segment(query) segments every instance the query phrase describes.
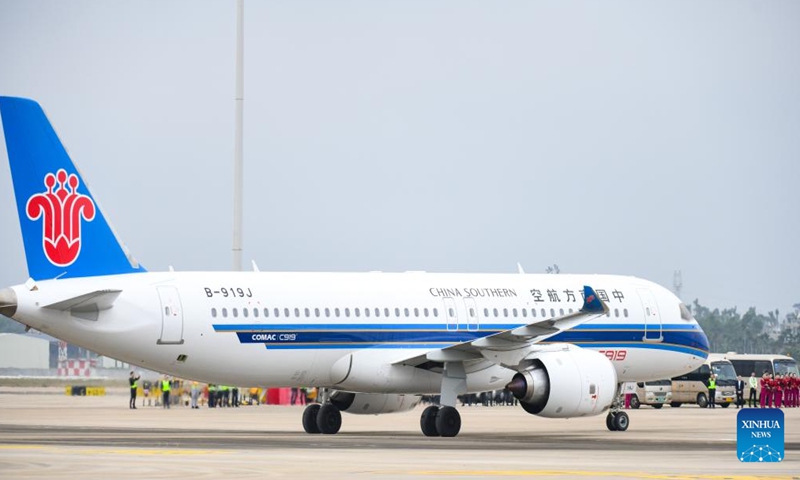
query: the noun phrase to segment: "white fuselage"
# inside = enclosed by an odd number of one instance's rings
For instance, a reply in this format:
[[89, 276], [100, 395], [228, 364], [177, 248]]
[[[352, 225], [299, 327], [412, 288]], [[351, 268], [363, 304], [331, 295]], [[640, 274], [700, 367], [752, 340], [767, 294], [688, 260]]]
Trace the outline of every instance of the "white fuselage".
[[[596, 275], [373, 273], [171, 272], [145, 273], [39, 281], [33, 290], [23, 285], [13, 287], [19, 303], [14, 318], [41, 331], [111, 357], [170, 375], [213, 383], [241, 385], [346, 387], [353, 390], [389, 393], [437, 393], [442, 385], [440, 374], [409, 366], [393, 365], [396, 361], [546, 318], [553, 318], [581, 309], [583, 285], [590, 285], [609, 306], [609, 313], [552, 337], [542, 344], [567, 343], [602, 352], [614, 365], [619, 381], [642, 381], [673, 377], [698, 367], [708, 355], [708, 342], [694, 319], [682, 317], [679, 300], [665, 288], [635, 277]], [[43, 307], [74, 296], [105, 289], [122, 291], [109, 308], [100, 310], [95, 321], [67, 311]], [[467, 381], [470, 392], [502, 388], [515, 372], [488, 362], [479, 362], [470, 366]], [[340, 385], [342, 360], [352, 354], [362, 362], [348, 367], [366, 369], [369, 380], [353, 385]]]

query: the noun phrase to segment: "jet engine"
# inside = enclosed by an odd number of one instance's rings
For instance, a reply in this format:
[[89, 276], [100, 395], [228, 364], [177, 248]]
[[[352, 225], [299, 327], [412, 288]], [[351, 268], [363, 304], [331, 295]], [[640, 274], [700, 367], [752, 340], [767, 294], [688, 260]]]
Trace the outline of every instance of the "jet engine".
[[330, 397], [330, 402], [341, 411], [345, 411], [352, 414], [377, 414], [401, 412], [408, 411], [417, 406], [421, 399], [420, 395], [397, 394], [354, 393], [342, 391], [333, 391]]
[[616, 371], [607, 357], [595, 351], [570, 346], [565, 350], [539, 353], [528, 359], [533, 363], [529, 369], [516, 373], [506, 388], [520, 401], [522, 406], [528, 413], [551, 418], [565, 418], [600, 414], [610, 406], [616, 393], [617, 381]]

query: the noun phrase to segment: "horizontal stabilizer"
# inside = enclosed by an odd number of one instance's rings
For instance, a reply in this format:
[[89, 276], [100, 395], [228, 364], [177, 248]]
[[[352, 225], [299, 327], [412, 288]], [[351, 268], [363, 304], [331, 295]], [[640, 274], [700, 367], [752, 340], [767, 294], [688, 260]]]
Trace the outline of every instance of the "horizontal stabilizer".
[[119, 290], [106, 289], [96, 291], [62, 300], [42, 307], [45, 308], [63, 311], [82, 312], [98, 311], [110, 308], [119, 295], [123, 291]]

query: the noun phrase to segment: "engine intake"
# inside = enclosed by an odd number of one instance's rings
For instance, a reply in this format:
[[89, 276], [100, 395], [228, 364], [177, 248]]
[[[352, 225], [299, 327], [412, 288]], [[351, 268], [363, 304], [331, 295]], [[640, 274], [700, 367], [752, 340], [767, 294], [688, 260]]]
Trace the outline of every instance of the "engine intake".
[[571, 344], [564, 350], [539, 353], [532, 358], [533, 366], [527, 370], [517, 373], [506, 387], [520, 402], [522, 407], [529, 413], [552, 418], [562, 418], [600, 414], [610, 406], [616, 392], [617, 380], [616, 371], [607, 357], [595, 351], [582, 349]]

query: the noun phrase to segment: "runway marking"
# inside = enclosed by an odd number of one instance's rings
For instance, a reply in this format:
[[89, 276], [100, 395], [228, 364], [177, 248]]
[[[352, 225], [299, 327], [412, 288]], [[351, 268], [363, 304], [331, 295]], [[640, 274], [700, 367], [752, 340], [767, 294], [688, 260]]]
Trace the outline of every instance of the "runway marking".
[[578, 471], [552, 470], [504, 470], [500, 471], [494, 470], [459, 470], [457, 471], [417, 471], [407, 472], [411, 475], [426, 476], [455, 476], [459, 477], [470, 476], [543, 476], [616, 477], [664, 480], [687, 479], [736, 480], [789, 480], [797, 477], [787, 476], [737, 475], [678, 474], [651, 474], [643, 472]]

